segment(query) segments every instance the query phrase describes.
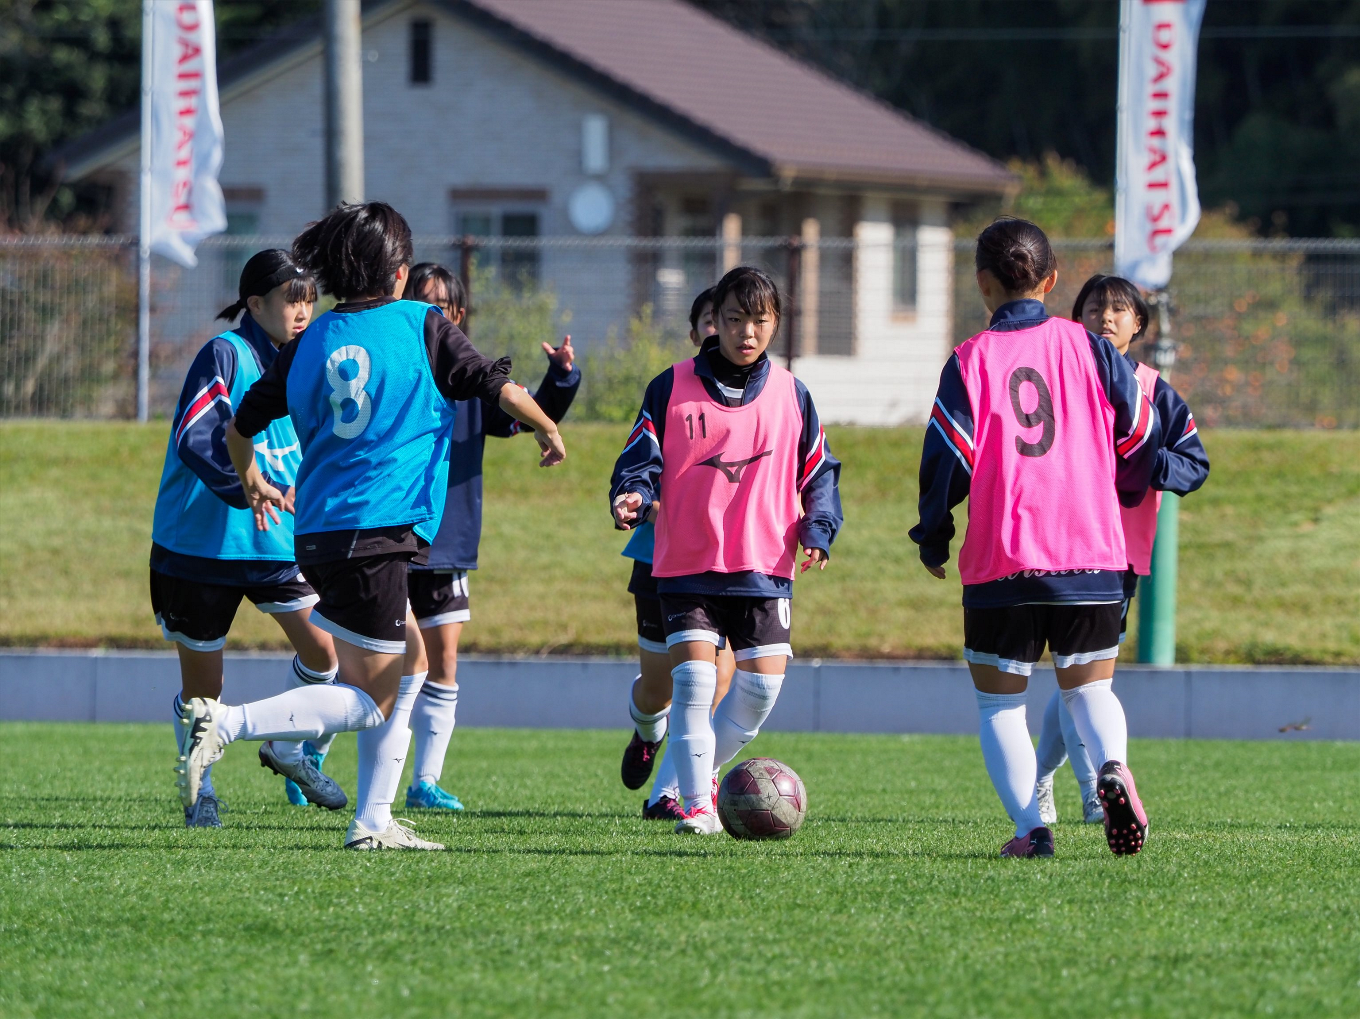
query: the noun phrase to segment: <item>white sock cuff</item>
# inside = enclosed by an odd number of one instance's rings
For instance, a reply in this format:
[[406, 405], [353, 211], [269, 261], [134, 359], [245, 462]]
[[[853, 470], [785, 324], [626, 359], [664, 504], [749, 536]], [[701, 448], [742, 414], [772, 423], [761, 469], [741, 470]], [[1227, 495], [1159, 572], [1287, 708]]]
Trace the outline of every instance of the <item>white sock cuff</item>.
[[401, 676], [394, 714], [398, 711], [404, 711], [408, 717], [414, 705], [417, 695], [422, 688], [427, 677], [427, 672]]
[[671, 709], [670, 704], [655, 713], [649, 714], [639, 710], [630, 693], [629, 700], [629, 709], [632, 720], [639, 725], [651, 724], [669, 716]]
[[427, 698], [434, 702], [444, 704], [457, 702], [459, 689], [458, 684], [448, 685], [426, 681], [419, 690], [419, 695]]
[[345, 731], [358, 731], [375, 728], [383, 725], [386, 720], [381, 711], [371, 697], [360, 688], [337, 682], [335, 686], [339, 689], [351, 691], [355, 700], [349, 707]]
[[1113, 678], [1093, 681], [1071, 689], [1060, 689], [1060, 693], [1065, 703], [1070, 706], [1075, 700], [1087, 695], [1083, 692], [1092, 692], [1100, 690], [1112, 691]]
[[1027, 697], [1025, 693], [1009, 694], [1002, 694], [988, 693], [975, 689], [975, 693], [979, 710], [985, 713], [991, 713], [1025, 707], [1027, 702]]
[[717, 664], [696, 660], [679, 663], [672, 669], [673, 687], [673, 705], [710, 707], [716, 690], [717, 680]]
[[334, 682], [338, 675], [339, 668], [338, 664], [325, 672], [319, 672], [311, 669], [302, 663], [299, 657], [295, 654], [292, 665], [294, 675], [300, 683], [310, 685], [324, 684]]
[[761, 710], [768, 710], [777, 698], [781, 690], [785, 674], [760, 674], [737, 669], [734, 675], [734, 683], [740, 696], [754, 708]]

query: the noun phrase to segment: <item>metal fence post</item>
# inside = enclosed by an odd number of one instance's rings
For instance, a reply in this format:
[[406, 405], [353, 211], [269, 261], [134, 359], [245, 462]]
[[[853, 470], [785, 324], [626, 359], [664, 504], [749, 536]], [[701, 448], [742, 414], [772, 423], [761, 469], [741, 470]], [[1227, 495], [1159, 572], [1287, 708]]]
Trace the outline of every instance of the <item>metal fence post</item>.
[[787, 281], [785, 337], [786, 347], [785, 356], [787, 369], [792, 372], [797, 350], [798, 301], [803, 243], [801, 237], [793, 236], [787, 240]]
[[464, 318], [461, 328], [465, 335], [469, 335], [472, 302], [471, 279], [472, 261], [476, 248], [475, 239], [469, 235], [463, 235], [459, 240], [459, 276], [463, 287], [466, 306]]

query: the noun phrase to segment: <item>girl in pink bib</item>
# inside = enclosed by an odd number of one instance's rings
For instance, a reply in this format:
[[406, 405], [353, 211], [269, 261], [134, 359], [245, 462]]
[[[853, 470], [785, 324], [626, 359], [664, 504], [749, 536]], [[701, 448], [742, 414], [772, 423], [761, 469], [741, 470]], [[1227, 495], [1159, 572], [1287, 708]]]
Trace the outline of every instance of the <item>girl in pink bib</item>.
[[[801, 569], [824, 566], [842, 519], [838, 491], [839, 463], [831, 456], [807, 387], [765, 355], [779, 324], [780, 302], [776, 284], [759, 269], [740, 267], [727, 273], [713, 290], [717, 341], [704, 343], [698, 356], [673, 366], [650, 384], [635, 428], [616, 465], [611, 494], [616, 526], [630, 530], [659, 501], [653, 566], [672, 666], [671, 747], [685, 809], [676, 832], [714, 835], [721, 830], [715, 803], [718, 769], [754, 738], [775, 704], [791, 656], [791, 592], [798, 544], [808, 552]], [[710, 719], [717, 674], [715, 651], [724, 640], [732, 646], [737, 667], [730, 692]]]
[[979, 235], [975, 262], [979, 289], [992, 316], [989, 328], [958, 347], [943, 370], [922, 453], [920, 522], [911, 532], [927, 571], [943, 580], [954, 532], [952, 509], [968, 498], [968, 529], [958, 563], [964, 587], [964, 652], [977, 692], [983, 757], [998, 794], [1015, 824], [1015, 836], [1001, 848], [1005, 857], [1052, 856], [1054, 835], [1041, 819], [1036, 792], [1037, 764], [1025, 717], [1026, 680], [1046, 648], [1051, 652], [1064, 698], [1084, 743], [1100, 763], [1099, 788], [1109, 845], [1116, 854], [1137, 853], [1146, 838], [1147, 822], [1127, 764], [1127, 730], [1122, 708], [1112, 689], [1127, 552], [1119, 507], [1143, 501], [1161, 436], [1155, 411], [1139, 387], [1134, 371], [1110, 344], [1071, 321], [1049, 318], [1042, 303], [1057, 281], [1056, 260], [1044, 232], [1030, 222], [1007, 218], [996, 221]]
[[[1097, 274], [1086, 281], [1074, 304], [1071, 318], [1114, 346], [1134, 370], [1141, 391], [1153, 405], [1163, 428], [1147, 495], [1138, 506], [1121, 506], [1121, 519], [1127, 555], [1119, 641], [1123, 643], [1130, 603], [1136, 592], [1139, 577], [1149, 575], [1162, 491], [1171, 491], [1180, 497], [1198, 489], [1208, 477], [1209, 463], [1190, 409], [1173, 388], [1149, 365], [1134, 361], [1128, 354], [1130, 345], [1143, 337], [1149, 321], [1149, 310], [1136, 286], [1123, 278]], [[1071, 715], [1056, 692], [1046, 707], [1037, 753], [1037, 795], [1041, 816], [1047, 825], [1058, 818], [1053, 794], [1053, 776], [1065, 759], [1069, 759], [1082, 792], [1084, 818], [1089, 824], [1105, 819], [1097, 789], [1097, 774], [1075, 730]]]

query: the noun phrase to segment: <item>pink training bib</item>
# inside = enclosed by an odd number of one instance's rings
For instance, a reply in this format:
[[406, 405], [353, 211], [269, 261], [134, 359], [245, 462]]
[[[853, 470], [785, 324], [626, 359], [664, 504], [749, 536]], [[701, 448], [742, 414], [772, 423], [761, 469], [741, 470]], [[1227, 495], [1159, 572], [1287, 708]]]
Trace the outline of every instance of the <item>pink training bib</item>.
[[[1150, 565], [1157, 529], [1158, 513], [1162, 499], [1162, 491], [1150, 491], [1139, 506], [1132, 508], [1120, 506], [1121, 516], [1128, 560], [1135, 573], [1141, 576], [1150, 575]], [[1153, 400], [1159, 372], [1150, 366], [1140, 363], [1135, 370], [1139, 385], [1150, 404]]]
[[674, 365], [674, 385], [667, 413], [663, 445], [664, 466], [661, 477], [661, 509], [657, 520], [653, 576], [662, 577], [687, 576], [712, 571], [723, 573], [750, 571], [792, 579], [797, 548], [797, 525], [802, 513], [798, 493], [798, 445], [803, 423], [792, 374], [773, 364], [759, 397], [745, 406], [727, 407], [710, 398], [691, 360]]
[[1085, 329], [1072, 321], [1055, 317], [1027, 330], [980, 333], [955, 349], [974, 416], [974, 464], [969, 501], [967, 534], [958, 561], [963, 584], [981, 584], [1024, 571], [1126, 570], [1127, 561], [1115, 485], [1114, 411], [1099, 380]]

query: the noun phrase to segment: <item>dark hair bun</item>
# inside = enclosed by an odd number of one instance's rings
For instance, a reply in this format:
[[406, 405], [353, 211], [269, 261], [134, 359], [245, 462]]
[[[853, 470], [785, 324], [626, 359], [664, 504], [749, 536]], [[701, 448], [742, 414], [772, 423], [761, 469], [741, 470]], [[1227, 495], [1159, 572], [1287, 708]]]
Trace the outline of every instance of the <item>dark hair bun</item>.
[[1022, 219], [1003, 217], [995, 221], [978, 236], [975, 260], [976, 271], [990, 271], [1008, 293], [1031, 293], [1056, 269], [1057, 261], [1046, 236], [1037, 225]]

